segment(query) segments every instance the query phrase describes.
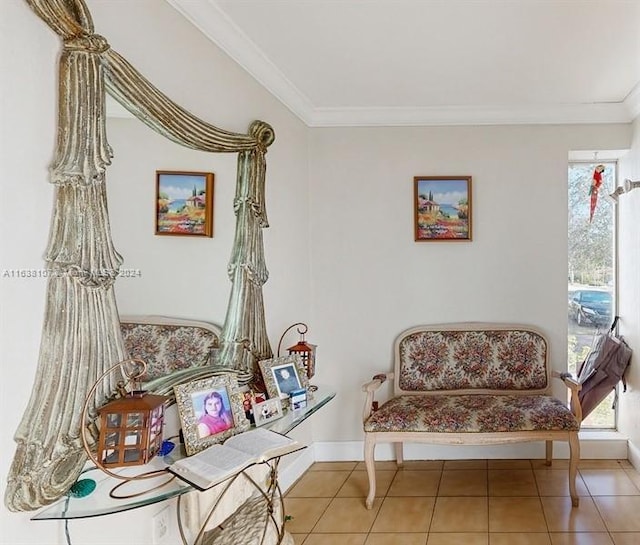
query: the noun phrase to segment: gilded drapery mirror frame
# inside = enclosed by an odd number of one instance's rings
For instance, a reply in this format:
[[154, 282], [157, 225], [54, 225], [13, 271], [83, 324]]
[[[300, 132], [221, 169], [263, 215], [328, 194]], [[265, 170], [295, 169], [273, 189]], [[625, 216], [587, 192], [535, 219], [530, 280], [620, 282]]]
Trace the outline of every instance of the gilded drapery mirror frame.
[[[5, 493], [5, 505], [12, 511], [35, 510], [62, 497], [79, 476], [86, 460], [80, 434], [82, 406], [89, 390], [106, 369], [127, 356], [120, 332], [114, 285], [122, 260], [112, 243], [106, 197], [106, 170], [113, 154], [107, 140], [105, 97], [107, 92], [141, 121], [174, 142], [200, 151], [238, 153], [238, 166], [234, 209], [236, 217], [235, 237], [228, 269], [231, 291], [221, 338], [221, 367], [235, 370], [249, 381], [256, 369], [257, 361], [273, 356], [266, 332], [262, 288], [268, 277], [261, 229], [268, 227], [265, 205], [265, 154], [275, 137], [273, 129], [265, 122], [254, 120], [246, 134], [225, 131], [199, 119], [169, 99], [144, 78], [95, 31], [91, 15], [83, 0], [25, 0], [37, 15], [62, 39], [59, 67], [58, 140], [49, 176], [55, 192], [49, 239], [45, 255], [46, 267], [53, 272], [47, 279], [45, 311], [38, 365], [31, 396], [14, 437], [17, 445]], [[98, 386], [92, 411], [115, 390], [117, 377], [110, 377]]]

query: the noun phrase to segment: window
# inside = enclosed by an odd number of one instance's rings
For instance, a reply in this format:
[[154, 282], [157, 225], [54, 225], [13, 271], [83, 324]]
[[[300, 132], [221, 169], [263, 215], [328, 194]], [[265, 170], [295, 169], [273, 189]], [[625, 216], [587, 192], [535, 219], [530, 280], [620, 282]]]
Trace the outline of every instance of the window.
[[[575, 377], [581, 364], [591, 347], [596, 335], [606, 330], [611, 324], [615, 306], [616, 284], [616, 209], [606, 197], [615, 188], [616, 172], [616, 162], [576, 162], [569, 164], [568, 176], [568, 369]], [[615, 395], [613, 391], [583, 422], [583, 428], [616, 428], [616, 412], [612, 407]], [[598, 173], [602, 181], [592, 213], [593, 200], [589, 190]], [[600, 164], [605, 168], [600, 174], [596, 171]]]

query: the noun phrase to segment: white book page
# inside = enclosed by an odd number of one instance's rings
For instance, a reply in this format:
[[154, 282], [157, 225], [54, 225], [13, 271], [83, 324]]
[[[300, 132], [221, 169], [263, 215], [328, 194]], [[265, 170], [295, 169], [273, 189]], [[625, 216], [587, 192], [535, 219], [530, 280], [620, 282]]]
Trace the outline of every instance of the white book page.
[[292, 446], [292, 450], [295, 450], [296, 442], [288, 437], [275, 433], [263, 428], [259, 428], [233, 436], [224, 443], [225, 445], [237, 450], [245, 452], [257, 458], [272, 451], [279, 451], [285, 447]]

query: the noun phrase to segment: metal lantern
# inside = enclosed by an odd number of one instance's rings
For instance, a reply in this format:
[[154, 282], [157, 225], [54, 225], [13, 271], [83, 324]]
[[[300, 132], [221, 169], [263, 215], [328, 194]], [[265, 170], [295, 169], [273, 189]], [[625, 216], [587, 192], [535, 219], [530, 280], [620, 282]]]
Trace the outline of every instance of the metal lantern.
[[146, 464], [158, 453], [162, 445], [162, 437], [166, 396], [153, 395], [139, 390], [128, 393], [124, 396], [108, 403], [98, 410], [100, 418], [100, 430], [98, 444], [98, 459], [104, 467], [116, 467]]
[[301, 325], [302, 329], [298, 328], [297, 330], [301, 337], [297, 344], [287, 349], [290, 355], [296, 355], [300, 356], [302, 362], [306, 373], [309, 379], [313, 377], [315, 373], [316, 353], [317, 345], [306, 342], [305, 335], [309, 329], [305, 323], [295, 323], [287, 328], [284, 333], [283, 333], [278, 346], [278, 356], [280, 352], [280, 345], [286, 333], [294, 327]]

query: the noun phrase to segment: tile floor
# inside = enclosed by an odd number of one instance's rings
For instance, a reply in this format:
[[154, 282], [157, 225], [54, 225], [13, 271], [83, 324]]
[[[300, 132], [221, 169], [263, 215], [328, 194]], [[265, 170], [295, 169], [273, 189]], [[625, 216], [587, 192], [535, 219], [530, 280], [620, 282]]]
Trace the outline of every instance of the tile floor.
[[363, 500], [369, 487], [363, 462], [326, 462], [314, 464], [285, 494], [285, 510], [290, 519], [285, 525], [297, 545], [640, 545], [640, 475], [627, 460], [584, 460], [580, 462], [577, 486], [581, 506], [572, 510], [568, 489], [567, 460], [555, 460], [551, 469], [542, 460], [473, 460], [469, 461], [407, 461], [402, 469], [397, 469], [394, 462], [377, 462], [377, 495], [372, 511], [365, 508]]

